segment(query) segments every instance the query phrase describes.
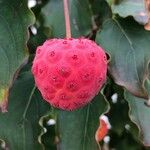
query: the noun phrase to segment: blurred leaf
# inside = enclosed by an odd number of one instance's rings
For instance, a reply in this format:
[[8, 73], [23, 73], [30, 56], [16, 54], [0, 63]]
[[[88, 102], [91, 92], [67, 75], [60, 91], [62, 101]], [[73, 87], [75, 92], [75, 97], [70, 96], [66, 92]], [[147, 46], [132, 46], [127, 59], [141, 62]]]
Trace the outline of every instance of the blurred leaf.
[[133, 96], [133, 95], [126, 91], [125, 94], [126, 99], [129, 103], [130, 107], [130, 116], [133, 121], [137, 124], [140, 129], [140, 136], [143, 141], [144, 145], [149, 146], [150, 146], [150, 127], [149, 129], [150, 125], [150, 108], [145, 105], [143, 99], [144, 101], [144, 99]]
[[105, 88], [104, 92], [108, 101], [109, 101], [110, 105], [110, 109], [107, 115], [109, 118], [110, 123], [112, 127], [108, 135], [110, 138], [109, 148], [111, 149], [122, 150], [145, 150], [144, 146], [141, 143], [138, 137], [138, 135], [139, 131], [137, 126], [133, 123], [129, 117], [129, 113], [128, 115], [129, 110], [129, 106], [127, 102], [124, 98], [124, 89], [114, 83], [110, 77]]
[[[36, 3], [35, 7], [32, 8], [32, 12], [33, 12], [36, 18], [35, 24], [34, 25], [30, 27], [30, 37], [28, 41], [28, 46], [30, 54], [31, 54], [35, 53], [36, 49], [38, 46], [43, 44], [47, 39], [48, 38], [52, 38], [51, 31], [48, 27], [46, 27], [48, 28], [44, 27], [44, 20], [42, 15], [40, 15], [42, 7], [46, 4], [47, 0], [37, 0], [37, 5]], [[37, 33], [34, 33], [32, 27], [36, 29]]]
[[92, 102], [83, 108], [80, 109], [72, 112], [60, 111], [58, 113], [58, 123], [60, 138], [60, 143], [59, 148], [62, 150], [96, 150], [98, 149], [97, 144], [95, 138], [95, 134], [97, 129], [99, 125], [99, 116], [106, 111], [107, 107], [108, 109], [106, 102], [101, 94], [97, 95]]
[[5, 141], [5, 142], [7, 146], [10, 150], [41, 150], [42, 146], [38, 143], [38, 136], [40, 135], [41, 129], [41, 128], [38, 123], [41, 116], [42, 116], [49, 111], [50, 107], [46, 102], [44, 102], [39, 93], [38, 90], [35, 89], [34, 85], [34, 81], [30, 71], [31, 65], [30, 63], [30, 65], [26, 65], [21, 71], [13, 86], [10, 91], [9, 101], [8, 106], [8, 112], [4, 113], [0, 113], [0, 139]]
[[111, 19], [104, 22], [102, 30], [97, 35], [96, 41], [109, 53], [111, 60], [109, 64], [109, 71], [113, 77], [116, 83], [122, 86], [123, 86], [133, 94], [140, 97], [147, 98], [148, 98], [148, 94], [147, 91], [144, 86], [145, 79], [148, 77], [148, 66], [150, 59], [150, 49], [149, 51], [150, 43], [150, 32], [144, 30], [143, 26], [142, 26], [137, 23], [131, 18], [128, 18], [124, 19], [115, 19], [113, 20]]
[[102, 24], [103, 22], [108, 19], [111, 18], [112, 15], [111, 10], [111, 9], [106, 1], [102, 0], [89, 0], [91, 4], [91, 6], [93, 13], [94, 16], [93, 16], [97, 26], [103, 25]]
[[118, 14], [122, 17], [133, 16], [136, 21], [142, 24], [146, 24], [147, 23], [149, 18], [147, 10], [145, 6], [145, 0], [123, 0], [119, 2], [115, 5], [116, 4], [112, 5], [112, 9], [113, 13]]
[[106, 0], [110, 5], [114, 4], [118, 4], [123, 1], [125, 0]]
[[117, 135], [113, 133], [113, 135], [111, 137], [110, 146], [113, 150], [113, 148], [116, 150], [146, 150], [146, 149], [141, 143], [134, 140], [131, 133], [126, 131], [125, 131], [121, 134], [123, 135], [117, 136]]
[[[123, 135], [121, 134], [127, 129], [124, 127], [129, 126], [129, 131], [131, 131], [131, 132], [136, 139], [138, 129], [135, 126], [130, 120], [128, 114], [129, 109], [128, 107], [128, 103], [123, 99], [124, 98], [119, 96], [117, 101], [116, 103], [110, 102], [111, 107], [109, 111], [108, 116], [111, 119], [109, 119], [112, 126], [112, 130], [116, 132], [119, 136]], [[118, 91], [117, 94], [119, 94]], [[119, 118], [118, 116], [119, 113]]]
[[27, 1], [25, 0], [1, 0], [0, 3], [0, 21], [1, 19], [0, 28], [0, 61], [0, 106], [2, 107], [2, 111], [4, 108], [7, 100], [9, 87], [11, 84], [13, 77], [14, 74], [18, 67], [20, 66], [24, 59], [27, 55], [27, 51], [26, 42], [28, 37], [27, 34], [27, 27], [32, 24], [33, 24], [34, 20], [34, 17], [27, 7]]
[[[53, 112], [50, 112], [48, 115], [44, 116], [40, 119], [40, 123], [41, 127], [45, 129], [46, 131], [47, 132], [43, 132], [39, 137], [40, 141], [44, 146], [44, 150], [57, 150], [57, 142], [58, 138], [56, 134], [56, 129], [55, 131], [56, 127], [56, 117]], [[52, 120], [55, 121], [55, 124], [54, 122], [48, 123]]]
[[[78, 0], [70, 0], [69, 3], [71, 27], [72, 32], [72, 36], [75, 37], [85, 36], [91, 32], [92, 28], [92, 24], [91, 19], [92, 15], [88, 0], [84, 0], [80, 1]], [[53, 35], [55, 37], [64, 38], [65, 36], [65, 21], [63, 7], [63, 1], [61, 0], [49, 0], [45, 6], [42, 9], [41, 16], [42, 14], [45, 22], [45, 27], [48, 27], [52, 29]]]
[[[31, 33], [30, 39], [28, 41], [28, 45], [30, 54], [31, 54], [35, 53], [36, 49], [39, 45], [41, 45], [46, 41], [47, 37], [45, 33], [44, 34], [45, 29], [41, 24], [39, 28], [34, 27], [37, 29], [37, 34], [35, 34], [35, 35]], [[46, 31], [49, 32], [49, 31], [50, 30]]]
[[131, 121], [128, 114], [129, 108], [127, 101], [124, 98], [124, 89], [121, 87], [115, 84], [111, 78], [109, 78], [109, 79], [106, 86], [105, 85], [104, 94], [106, 95], [106, 99], [107, 99], [110, 105], [110, 109], [107, 115], [109, 118], [110, 123], [112, 127], [109, 135], [112, 139], [110, 139], [114, 141], [115, 145], [118, 143], [118, 144], [121, 143], [117, 141], [122, 140], [122, 135], [123, 137], [124, 132], [130, 133], [130, 135], [132, 139], [137, 141], [138, 140], [137, 135], [138, 137], [138, 129], [135, 124]]

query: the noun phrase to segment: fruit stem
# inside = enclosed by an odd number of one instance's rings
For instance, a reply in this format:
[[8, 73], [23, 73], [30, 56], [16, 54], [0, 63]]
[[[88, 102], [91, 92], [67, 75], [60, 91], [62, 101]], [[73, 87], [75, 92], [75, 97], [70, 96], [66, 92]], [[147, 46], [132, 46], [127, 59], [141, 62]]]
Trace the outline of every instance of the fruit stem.
[[66, 32], [66, 38], [71, 38], [71, 34], [70, 21], [69, 13], [68, 4], [68, 0], [63, 0], [64, 6], [64, 14], [65, 18]]

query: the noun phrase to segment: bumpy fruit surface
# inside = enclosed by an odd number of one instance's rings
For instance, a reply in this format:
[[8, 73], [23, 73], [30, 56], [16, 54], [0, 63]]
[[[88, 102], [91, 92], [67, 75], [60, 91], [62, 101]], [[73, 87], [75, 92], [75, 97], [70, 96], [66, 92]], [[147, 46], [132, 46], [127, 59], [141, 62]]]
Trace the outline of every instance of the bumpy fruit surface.
[[52, 39], [46, 41], [43, 45], [38, 47], [36, 51], [36, 55], [34, 61], [33, 60], [32, 73], [33, 73], [36, 85], [40, 91], [44, 99], [52, 105], [52, 106], [66, 110], [74, 110], [83, 106], [90, 102], [99, 91], [106, 80], [107, 64], [106, 54], [102, 48], [92, 41], [87, 39]]

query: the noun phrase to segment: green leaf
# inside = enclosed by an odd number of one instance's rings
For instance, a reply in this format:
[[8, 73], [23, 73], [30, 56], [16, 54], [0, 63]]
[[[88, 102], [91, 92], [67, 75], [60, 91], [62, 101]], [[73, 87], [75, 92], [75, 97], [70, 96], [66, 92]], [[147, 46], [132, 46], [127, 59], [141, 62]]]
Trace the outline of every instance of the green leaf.
[[24, 67], [16, 80], [10, 91], [9, 101], [8, 106], [8, 112], [4, 113], [0, 113], [0, 141], [2, 140], [6, 142], [7, 147], [11, 150], [41, 150], [42, 148], [38, 141], [38, 136], [40, 135], [41, 129], [41, 128], [38, 123], [41, 117], [45, 114], [50, 110], [50, 105], [43, 101], [43, 100], [40, 95], [40, 94], [36, 88], [35, 90], [34, 81], [30, 71], [31, 65], [32, 64], [28, 65]]
[[137, 96], [142, 97], [147, 99], [148, 95], [147, 91], [144, 86], [145, 80], [148, 76], [148, 66], [150, 58], [150, 32], [144, 30], [143, 26], [142, 26], [137, 23], [131, 18], [126, 18], [128, 19], [115, 19], [113, 20], [111, 19], [104, 22], [102, 30], [98, 33], [96, 39], [99, 44], [106, 50], [110, 56], [109, 71], [110, 73], [113, 77], [116, 83], [122, 86], [123, 86], [133, 94]]
[[[85, 36], [89, 34], [91, 32], [92, 28], [91, 17], [92, 15], [88, 0], [81, 0], [83, 1], [75, 0], [70, 0], [69, 2], [70, 16], [72, 35], [74, 37]], [[42, 8], [41, 14], [44, 19], [45, 23], [45, 26], [51, 28], [53, 33], [53, 36], [59, 38], [64, 38], [65, 36], [65, 21], [63, 7], [63, 1], [61, 0], [49, 0], [46, 5]]]
[[[125, 93], [125, 97], [128, 102], [129, 102], [130, 110], [130, 116], [131, 120], [135, 122], [138, 126], [140, 130], [140, 137], [142, 140], [145, 146], [150, 146], [150, 108], [144, 104], [144, 99], [137, 97], [133, 96], [133, 95], [126, 91]], [[149, 89], [150, 92], [150, 82], [148, 83]]]
[[118, 14], [122, 17], [133, 16], [136, 21], [142, 24], [144, 24], [148, 23], [149, 18], [148, 14], [148, 10], [147, 12], [145, 5], [145, 1], [143, 0], [123, 0], [119, 2], [115, 5], [116, 4], [112, 5], [112, 9], [113, 13]]
[[[14, 74], [17, 69], [21, 64], [27, 55], [27, 51], [26, 42], [28, 37], [27, 32], [27, 27], [34, 22], [34, 17], [27, 7], [27, 1], [25, 0], [1, 0], [0, 3], [0, 21], [1, 19], [0, 28], [0, 61], [0, 107], [4, 107], [6, 103], [8, 95], [8, 90], [11, 84], [13, 77]], [[3, 108], [1, 109], [6, 109], [4, 108]]]
[[106, 111], [107, 108], [106, 101], [105, 101], [103, 96], [99, 94], [99, 95], [95, 97], [93, 101], [85, 107], [78, 110], [72, 112], [60, 111], [59, 110], [58, 117], [58, 125], [60, 136], [60, 145], [59, 145], [61, 150], [94, 150], [98, 149], [97, 144], [95, 140], [95, 134], [97, 129], [99, 125], [99, 116]]

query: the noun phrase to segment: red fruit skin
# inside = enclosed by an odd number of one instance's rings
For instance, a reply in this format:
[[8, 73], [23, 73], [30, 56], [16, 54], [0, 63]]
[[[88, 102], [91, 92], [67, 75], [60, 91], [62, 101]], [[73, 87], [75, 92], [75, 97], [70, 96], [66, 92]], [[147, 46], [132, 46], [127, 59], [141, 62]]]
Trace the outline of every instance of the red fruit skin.
[[37, 48], [35, 57], [33, 63], [32, 70], [37, 88], [39, 89], [44, 99], [48, 102], [53, 106], [61, 109], [71, 111], [79, 108], [84, 106], [92, 100], [95, 96], [99, 92], [106, 80], [107, 66], [107, 58], [105, 53], [103, 49], [91, 40], [85, 39], [51, 39], [46, 41], [43, 45]]

